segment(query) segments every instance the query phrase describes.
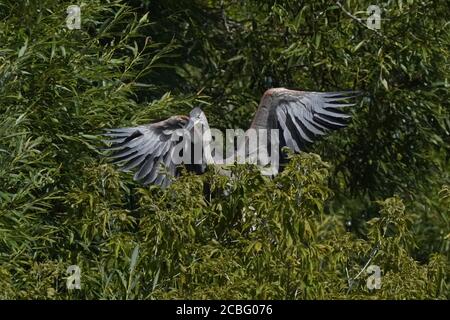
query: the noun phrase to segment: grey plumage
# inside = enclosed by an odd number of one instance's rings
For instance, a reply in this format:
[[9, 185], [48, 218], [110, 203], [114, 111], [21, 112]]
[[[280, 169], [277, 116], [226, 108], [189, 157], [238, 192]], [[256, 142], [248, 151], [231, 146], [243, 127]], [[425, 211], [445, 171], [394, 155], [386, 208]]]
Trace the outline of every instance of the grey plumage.
[[[310, 144], [331, 131], [347, 126], [350, 115], [343, 112], [342, 108], [353, 106], [356, 104], [347, 102], [355, 97], [360, 93], [352, 91], [332, 92], [309, 92], [293, 90], [282, 88], [276, 88], [265, 91], [251, 125], [249, 129], [280, 129], [280, 149], [285, 146], [299, 153], [305, 145]], [[210, 129], [205, 115], [199, 108], [194, 108], [188, 116], [174, 116], [156, 123], [134, 127], [108, 129], [103, 135], [107, 137], [108, 150], [112, 152], [109, 156], [114, 162], [119, 164], [124, 171], [135, 170], [134, 179], [141, 182], [145, 185], [152, 183], [167, 187], [176, 173], [176, 167], [172, 160], [174, 149], [179, 140], [173, 138], [177, 129], [184, 129], [194, 136], [197, 124], [202, 125], [204, 129]], [[207, 159], [203, 157], [201, 165], [187, 165], [188, 169], [201, 173], [205, 171]], [[266, 144], [271, 144], [269, 139]]]
[[354, 106], [354, 103], [339, 103], [340, 101], [355, 98], [359, 93], [354, 91], [334, 92], [308, 92], [293, 90], [283, 88], [269, 89], [264, 95], [251, 125], [251, 128], [260, 129], [273, 129], [280, 128], [284, 139], [285, 145], [296, 152], [300, 152], [301, 148], [300, 146], [309, 143], [313, 143], [318, 137], [326, 134], [330, 131], [346, 126], [350, 116], [340, 111], [344, 107]]

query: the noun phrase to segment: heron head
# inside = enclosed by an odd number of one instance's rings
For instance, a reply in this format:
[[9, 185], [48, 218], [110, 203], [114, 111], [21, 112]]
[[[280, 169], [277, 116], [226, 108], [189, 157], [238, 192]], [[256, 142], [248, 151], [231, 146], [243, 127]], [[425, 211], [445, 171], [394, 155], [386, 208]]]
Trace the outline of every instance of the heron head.
[[190, 113], [190, 118], [193, 119], [195, 120], [193, 121], [197, 121], [201, 120], [202, 116], [204, 117], [204, 114], [202, 110], [198, 107], [195, 107]]
[[189, 117], [189, 122], [187, 125], [186, 129], [189, 130], [190, 130], [197, 125], [206, 123], [206, 118], [202, 110], [198, 107], [196, 107], [190, 112]]
[[203, 136], [204, 126], [206, 125], [207, 127], [207, 121], [205, 116], [203, 112], [200, 108], [196, 107], [190, 112], [189, 117], [185, 117], [187, 122], [184, 128], [185, 132], [189, 132], [193, 131], [194, 135], [194, 136], [201, 137]]

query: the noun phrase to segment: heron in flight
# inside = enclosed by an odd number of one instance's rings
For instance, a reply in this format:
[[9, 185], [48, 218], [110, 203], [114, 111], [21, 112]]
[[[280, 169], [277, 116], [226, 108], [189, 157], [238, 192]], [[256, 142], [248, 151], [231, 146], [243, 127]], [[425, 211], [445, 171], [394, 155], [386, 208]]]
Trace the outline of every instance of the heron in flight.
[[[329, 92], [310, 92], [294, 90], [283, 88], [273, 88], [266, 91], [261, 99], [259, 106], [255, 114], [249, 130], [264, 131], [275, 129], [279, 132], [278, 150], [286, 147], [297, 153], [316, 140], [333, 130], [346, 127], [350, 116], [341, 109], [356, 105], [352, 100], [360, 93], [355, 91]], [[198, 134], [198, 125], [207, 130], [209, 126], [206, 116], [201, 109], [197, 107], [192, 110], [189, 115], [176, 115], [162, 121], [145, 125], [107, 130], [105, 134], [109, 140], [105, 141], [108, 145], [107, 149], [113, 152], [108, 156], [119, 164], [123, 171], [135, 171], [133, 179], [146, 185], [153, 184], [166, 188], [177, 174], [178, 163], [174, 160], [174, 153], [179, 140], [172, 138], [181, 130], [193, 135]], [[187, 169], [201, 174], [205, 172], [207, 164], [215, 164], [209, 152], [203, 152], [201, 159], [193, 164], [188, 161], [184, 164]], [[252, 152], [245, 146], [245, 138], [236, 147], [236, 152], [243, 151], [246, 157]], [[271, 142], [269, 137], [264, 147], [267, 151]], [[203, 149], [212, 141], [209, 139]]]

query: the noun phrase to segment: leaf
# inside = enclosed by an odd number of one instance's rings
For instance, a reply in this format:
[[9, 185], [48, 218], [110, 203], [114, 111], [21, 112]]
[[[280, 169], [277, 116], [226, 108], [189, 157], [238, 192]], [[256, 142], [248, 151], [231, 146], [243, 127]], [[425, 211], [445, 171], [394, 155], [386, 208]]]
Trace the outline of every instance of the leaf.
[[158, 283], [160, 272], [161, 269], [159, 267], [158, 270], [153, 280], [152, 289], [152, 291], [155, 291], [156, 287]]
[[18, 58], [21, 58], [25, 53], [27, 49], [28, 45], [28, 37], [25, 41], [24, 45], [21, 47], [18, 53]]
[[127, 289], [128, 287], [127, 282], [123, 274], [120, 270], [115, 270], [118, 275], [119, 275], [119, 279], [121, 280], [121, 283], [124, 289]]
[[384, 88], [388, 91], [389, 89], [388, 85], [387, 80], [383, 78], [382, 80], [381, 78], [381, 82]]
[[130, 274], [133, 273], [134, 270], [136, 265], [139, 253], [139, 245], [136, 245], [136, 246], [133, 251], [131, 258], [130, 265]]
[[244, 59], [246, 57], [243, 55], [236, 55], [238, 56], [234, 56], [234, 57], [227, 60], [227, 63], [233, 62], [235, 61]]
[[148, 21], [148, 12], [146, 13], [140, 18], [139, 23], [140, 24], [142, 24]]
[[353, 52], [359, 51], [358, 50], [366, 41], [367, 40], [363, 40], [357, 44], [353, 49]]
[[320, 45], [321, 41], [321, 35], [322, 34], [318, 33], [315, 38], [315, 48], [318, 49]]

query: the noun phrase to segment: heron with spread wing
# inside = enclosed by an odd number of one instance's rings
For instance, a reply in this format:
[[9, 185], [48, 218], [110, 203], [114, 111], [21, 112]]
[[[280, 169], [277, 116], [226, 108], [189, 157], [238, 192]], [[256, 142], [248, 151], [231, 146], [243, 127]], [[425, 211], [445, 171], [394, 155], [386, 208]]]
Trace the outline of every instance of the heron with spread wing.
[[[259, 131], [275, 129], [279, 131], [279, 149], [286, 147], [297, 153], [304, 149], [306, 145], [313, 143], [319, 137], [325, 135], [329, 132], [347, 126], [350, 116], [342, 111], [342, 108], [356, 105], [350, 101], [360, 93], [354, 91], [334, 92], [309, 92], [293, 90], [282, 88], [274, 88], [266, 91], [262, 98], [249, 129]], [[142, 126], [113, 129], [108, 129], [104, 135], [110, 138], [106, 141], [109, 145], [108, 150], [113, 151], [109, 157], [119, 164], [122, 170], [126, 171], [135, 170], [134, 179], [146, 185], [153, 183], [166, 188], [177, 174], [177, 163], [174, 159], [174, 152], [180, 140], [173, 137], [181, 136], [179, 132], [187, 132], [193, 135], [199, 134], [197, 129], [199, 125], [204, 129], [209, 130], [207, 118], [200, 108], [194, 108], [188, 116], [182, 115], [174, 116], [162, 121]], [[206, 164], [214, 164], [209, 151], [202, 153], [201, 159], [184, 163], [187, 169], [199, 173], [204, 173], [206, 169]], [[236, 152], [245, 148], [243, 139], [236, 149]], [[266, 143], [265, 150], [270, 149], [270, 137]], [[208, 140], [202, 149], [212, 141]], [[203, 137], [200, 142], [205, 143]], [[243, 153], [247, 156], [249, 151]]]

